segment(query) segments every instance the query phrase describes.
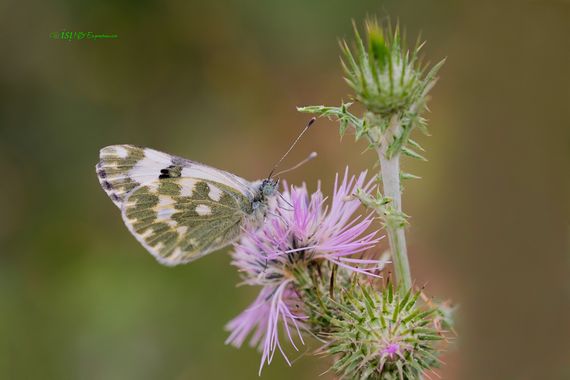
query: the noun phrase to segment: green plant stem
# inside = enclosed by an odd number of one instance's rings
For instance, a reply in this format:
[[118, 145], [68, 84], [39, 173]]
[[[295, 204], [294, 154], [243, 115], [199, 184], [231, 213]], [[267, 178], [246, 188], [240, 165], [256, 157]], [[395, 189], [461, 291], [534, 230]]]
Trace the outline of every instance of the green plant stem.
[[[392, 206], [398, 213], [402, 214], [401, 188], [400, 179], [400, 154], [398, 153], [389, 158], [386, 155], [388, 145], [387, 141], [384, 141], [377, 150], [379, 156], [384, 195], [390, 198]], [[392, 223], [387, 223], [386, 228], [389, 239], [389, 243], [397, 281], [402, 286], [404, 291], [410, 290], [412, 282], [407, 250], [404, 227], [395, 225]], [[390, 131], [392, 135], [397, 135], [400, 131], [400, 123], [397, 118], [393, 118], [390, 125]]]

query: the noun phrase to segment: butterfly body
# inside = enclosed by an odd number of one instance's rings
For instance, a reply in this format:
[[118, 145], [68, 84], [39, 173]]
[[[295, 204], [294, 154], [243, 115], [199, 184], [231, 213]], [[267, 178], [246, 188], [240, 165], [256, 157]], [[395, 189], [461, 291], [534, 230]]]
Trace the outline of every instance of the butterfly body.
[[120, 208], [124, 223], [141, 244], [163, 264], [172, 265], [187, 263], [234, 242], [241, 235], [242, 229], [260, 226], [265, 219], [270, 208], [274, 207], [278, 181], [270, 178], [260, 181], [250, 182], [230, 173], [192, 161], [150, 149], [127, 145], [115, 145], [102, 148], [96, 170], [102, 187], [116, 205]]

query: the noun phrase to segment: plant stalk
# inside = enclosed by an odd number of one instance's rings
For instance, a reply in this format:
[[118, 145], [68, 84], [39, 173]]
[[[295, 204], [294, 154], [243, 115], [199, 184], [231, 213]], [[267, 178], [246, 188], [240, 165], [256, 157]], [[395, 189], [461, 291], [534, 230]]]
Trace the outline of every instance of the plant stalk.
[[[384, 197], [391, 197], [391, 204], [396, 211], [401, 214], [402, 210], [400, 174], [400, 153], [394, 154], [392, 158], [387, 158], [388, 143], [386, 138], [380, 145], [377, 150], [380, 162], [381, 176], [383, 185]], [[404, 227], [400, 226], [396, 226], [392, 223], [387, 223], [386, 228], [389, 239], [389, 243], [397, 282], [403, 287], [404, 292], [410, 289], [412, 285], [412, 281], [408, 257]], [[392, 136], [400, 134], [400, 122], [395, 116], [391, 121], [389, 134]]]

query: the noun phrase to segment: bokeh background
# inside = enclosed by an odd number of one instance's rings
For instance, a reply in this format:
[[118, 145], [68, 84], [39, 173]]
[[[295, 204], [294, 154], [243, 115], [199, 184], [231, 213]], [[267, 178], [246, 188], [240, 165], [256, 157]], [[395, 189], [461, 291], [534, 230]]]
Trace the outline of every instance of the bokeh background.
[[[447, 364], [439, 372], [443, 379], [570, 379], [568, 250], [569, 76], [568, 69], [569, 3], [565, 1], [343, 1], [339, 0], [239, 1], [2, 1], [0, 5], [0, 173], [0, 379], [255, 379], [260, 356], [250, 347], [239, 350], [224, 345], [224, 324], [251, 302], [257, 290], [235, 287], [238, 277], [225, 250], [184, 267], [168, 268], [158, 265], [123, 227], [118, 211], [99, 187], [94, 170], [100, 147], [118, 143], [131, 143], [155, 148], [213, 165], [250, 179], [263, 177], [309, 117], [296, 112], [295, 105], [337, 104], [350, 94], [341, 77], [337, 39], [351, 36], [351, 19], [362, 20], [367, 14], [398, 19], [413, 38], [421, 31], [428, 42], [424, 54], [432, 62], [448, 57], [431, 102], [431, 137], [417, 137], [427, 149], [428, 163], [405, 162], [403, 167], [424, 179], [406, 184], [403, 207], [412, 217], [408, 233], [413, 274], [431, 295], [460, 302], [457, 345], [443, 357]], [[322, 119], [287, 159], [291, 165], [315, 149], [320, 158], [286, 176], [291, 184], [306, 181], [313, 190], [318, 179], [329, 192], [335, 174], [348, 164], [354, 172], [372, 166], [376, 158], [348, 136], [341, 142], [334, 124]], [[314, 344], [298, 355], [291, 369], [279, 358], [261, 375], [266, 379], [315, 379], [326, 370], [327, 360], [311, 356]], [[63, 30], [118, 34], [118, 40], [53, 41], [48, 35]]]

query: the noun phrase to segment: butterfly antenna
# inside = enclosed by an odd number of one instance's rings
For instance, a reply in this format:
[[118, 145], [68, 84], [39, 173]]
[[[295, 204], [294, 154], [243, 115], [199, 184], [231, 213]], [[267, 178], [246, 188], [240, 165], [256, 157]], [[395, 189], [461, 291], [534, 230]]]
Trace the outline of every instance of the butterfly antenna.
[[291, 151], [301, 138], [316, 120], [316, 117], [312, 117], [307, 124], [298, 136], [291, 145], [287, 151], [273, 167], [268, 176], [268, 179], [272, 177], [274, 172], [276, 169], [284, 159]]
[[274, 176], [278, 176], [285, 173], [289, 172], [296, 169], [301, 166], [313, 159], [317, 157], [317, 152], [312, 152], [309, 156], [297, 164], [290, 168], [284, 170], [274, 174], [276, 175]]

